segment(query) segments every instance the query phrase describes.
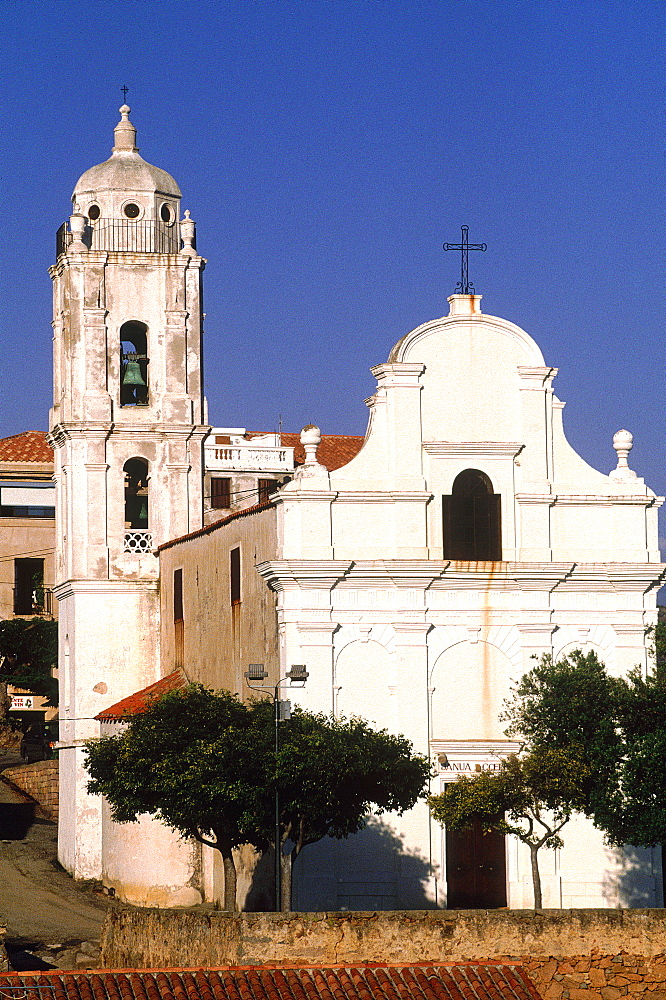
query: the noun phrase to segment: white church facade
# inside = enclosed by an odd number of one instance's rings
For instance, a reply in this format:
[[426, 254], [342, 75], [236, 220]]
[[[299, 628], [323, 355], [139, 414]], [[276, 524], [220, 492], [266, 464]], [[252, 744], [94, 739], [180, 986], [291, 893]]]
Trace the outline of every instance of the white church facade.
[[[62, 788], [61, 862], [79, 877], [99, 877], [129, 902], [169, 905], [221, 897], [220, 876], [211, 853], [178, 841], [152, 821], [120, 829], [110, 822], [99, 801], [86, 794], [80, 742], [99, 732], [98, 714], [114, 719], [112, 706], [141, 688], [172, 675], [242, 692], [248, 663], [263, 662], [273, 683], [295, 664], [307, 664], [308, 683], [290, 697], [311, 710], [363, 717], [409, 738], [417, 751], [431, 755], [438, 772], [432, 791], [458, 773], [490, 766], [511, 749], [499, 717], [511, 686], [540, 656], [594, 649], [613, 673], [649, 667], [644, 630], [656, 621], [655, 592], [664, 575], [657, 545], [657, 509], [661, 501], [629, 467], [631, 434], [615, 434], [616, 468], [607, 476], [586, 464], [565, 440], [561, 404], [551, 388], [555, 374], [530, 336], [513, 323], [481, 312], [479, 295], [452, 295], [447, 316], [425, 323], [405, 336], [373, 371], [377, 381], [364, 445], [346, 465], [319, 464], [319, 429], [306, 427], [300, 437], [307, 456], [290, 481], [254, 505], [205, 526], [202, 511], [204, 411], [200, 382], [202, 260], [194, 250], [192, 220], [184, 219], [178, 240], [179, 191], [172, 178], [141, 160], [125, 107], [112, 157], [78, 181], [70, 230], [55, 268], [55, 398], [51, 435], [56, 451], [58, 557], [56, 567], [61, 628]], [[296, 865], [294, 900], [298, 909], [372, 909], [456, 906], [532, 906], [529, 859], [514, 840], [446, 836], [422, 803], [402, 817], [387, 816], [347, 842], [309, 846]], [[661, 856], [656, 850], [611, 852], [588, 822], [578, 819], [566, 832], [564, 849], [542, 855], [545, 906], [662, 906]], [[142, 246], [128, 207], [145, 226]], [[240, 879], [251, 897], [252, 871]]]

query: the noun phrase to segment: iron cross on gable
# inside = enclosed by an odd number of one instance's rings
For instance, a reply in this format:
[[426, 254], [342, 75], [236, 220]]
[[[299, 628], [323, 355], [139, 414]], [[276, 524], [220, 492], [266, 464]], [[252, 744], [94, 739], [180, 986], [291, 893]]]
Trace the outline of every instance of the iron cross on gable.
[[487, 248], [487, 243], [477, 244], [470, 244], [468, 240], [469, 227], [462, 225], [461, 230], [462, 235], [461, 244], [453, 244], [447, 243], [443, 244], [444, 251], [453, 250], [461, 250], [461, 279], [456, 288], [456, 293], [464, 294], [466, 295], [475, 292], [474, 286], [469, 282], [468, 275], [468, 250], [475, 250], [485, 251]]
[[124, 85], [121, 89], [123, 93], [124, 101], [125, 104], [126, 102], [126, 95], [128, 91], [128, 87]]

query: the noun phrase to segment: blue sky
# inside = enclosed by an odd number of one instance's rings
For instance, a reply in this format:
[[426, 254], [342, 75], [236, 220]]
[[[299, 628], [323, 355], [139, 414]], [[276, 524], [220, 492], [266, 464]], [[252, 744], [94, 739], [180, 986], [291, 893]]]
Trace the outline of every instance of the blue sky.
[[373, 380], [368, 368], [385, 360], [394, 341], [425, 320], [445, 314], [459, 274], [458, 255], [443, 253], [442, 242], [459, 240], [461, 223], [469, 225], [471, 241], [488, 243], [487, 253], [471, 255], [470, 272], [486, 311], [518, 323], [538, 341], [548, 364], [560, 367], [555, 392], [566, 401], [565, 424], [570, 441], [591, 464], [605, 472], [614, 466], [612, 434], [624, 426], [636, 436], [630, 463], [657, 492], [664, 492], [663, 202], [661, 137], [663, 6], [658, 1], [550, 0], [333, 0], [182, 3], [129, 0], [27, 0], [1, 3], [11, 62], [3, 87], [2, 425], [2, 435], [47, 426], [51, 392], [50, 285], [46, 268], [53, 262], [55, 231], [69, 213], [71, 190], [82, 171], [108, 157], [125, 83], [143, 157], [175, 175], [198, 227], [198, 249], [209, 261], [206, 271], [206, 387], [212, 422], [264, 430], [318, 423], [326, 433], [363, 433]]

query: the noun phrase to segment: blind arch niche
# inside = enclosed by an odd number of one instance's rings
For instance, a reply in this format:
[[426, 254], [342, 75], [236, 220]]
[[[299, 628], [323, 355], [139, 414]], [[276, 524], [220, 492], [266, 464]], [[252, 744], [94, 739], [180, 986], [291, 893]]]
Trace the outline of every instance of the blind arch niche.
[[459, 474], [454, 481], [451, 495], [443, 495], [443, 557], [460, 561], [500, 561], [502, 557], [501, 532], [501, 495], [495, 493], [490, 478], [482, 471], [475, 469], [466, 469]]

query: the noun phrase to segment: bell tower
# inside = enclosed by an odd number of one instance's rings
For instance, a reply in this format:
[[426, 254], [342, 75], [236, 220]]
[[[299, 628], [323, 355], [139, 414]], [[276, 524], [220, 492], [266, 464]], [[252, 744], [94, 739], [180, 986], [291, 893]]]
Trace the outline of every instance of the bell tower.
[[59, 602], [60, 654], [60, 861], [77, 877], [99, 877], [101, 861], [100, 799], [87, 796], [82, 742], [99, 733], [94, 717], [106, 707], [159, 678], [158, 562], [154, 550], [164, 541], [195, 530], [203, 525], [202, 481], [203, 439], [206, 433], [201, 368], [203, 260], [195, 250], [195, 226], [188, 213], [180, 220], [181, 189], [168, 173], [147, 163], [139, 154], [129, 108], [123, 104], [110, 159], [84, 172], [73, 191], [73, 213], [57, 234], [56, 264], [49, 270], [53, 281], [54, 400], [49, 437], [55, 450], [56, 506], [56, 594]]

